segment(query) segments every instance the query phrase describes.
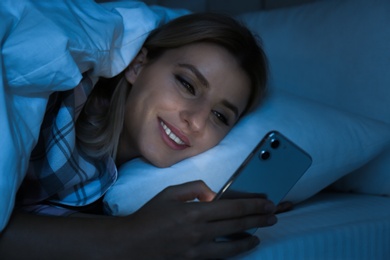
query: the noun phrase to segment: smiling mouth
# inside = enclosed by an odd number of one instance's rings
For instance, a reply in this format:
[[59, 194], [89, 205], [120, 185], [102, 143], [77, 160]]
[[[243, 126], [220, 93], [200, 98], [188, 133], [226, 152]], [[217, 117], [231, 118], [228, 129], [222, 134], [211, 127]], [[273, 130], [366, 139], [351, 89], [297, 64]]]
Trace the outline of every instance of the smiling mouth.
[[166, 134], [169, 138], [177, 144], [180, 145], [186, 145], [186, 143], [173, 133], [170, 128], [161, 121], [160, 122], [160, 123]]

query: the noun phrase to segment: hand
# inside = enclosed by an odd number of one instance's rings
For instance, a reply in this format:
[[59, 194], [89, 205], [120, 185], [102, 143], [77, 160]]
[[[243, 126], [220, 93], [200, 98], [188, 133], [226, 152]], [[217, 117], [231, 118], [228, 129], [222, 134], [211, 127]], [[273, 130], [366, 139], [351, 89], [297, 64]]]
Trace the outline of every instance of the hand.
[[[253, 198], [212, 201], [214, 194], [204, 183], [198, 181], [168, 188], [159, 194], [133, 215], [126, 217], [57, 217], [41, 216], [14, 212], [6, 228], [1, 232], [0, 241], [0, 258], [16, 258], [21, 259], [28, 258], [51, 259], [61, 256], [63, 258], [98, 259], [96, 258], [119, 259], [186, 259], [225, 258], [250, 249], [257, 245], [258, 240], [255, 236], [229, 242], [215, 242], [215, 238], [255, 227], [269, 226], [277, 221], [274, 215], [275, 207], [270, 201], [263, 198]], [[57, 243], [51, 243], [55, 236]], [[188, 202], [197, 199], [201, 202]], [[24, 250], [19, 250], [22, 243]]]
[[284, 201], [280, 203], [279, 203], [276, 208], [275, 214], [286, 212], [292, 210], [294, 208], [294, 204], [292, 202], [288, 201]]
[[[274, 214], [275, 206], [268, 200], [260, 198], [211, 201], [215, 195], [201, 180], [167, 188], [159, 194], [138, 211], [125, 219], [136, 226], [130, 232], [136, 231], [136, 240], [131, 242], [132, 253], [136, 251], [144, 258], [194, 259], [221, 258], [232, 256], [255, 247], [259, 242], [258, 238], [254, 236], [231, 242], [215, 242], [214, 238], [256, 227], [262, 227], [272, 225], [277, 222]], [[201, 202], [188, 202], [197, 199]], [[121, 243], [127, 244], [126, 240]]]

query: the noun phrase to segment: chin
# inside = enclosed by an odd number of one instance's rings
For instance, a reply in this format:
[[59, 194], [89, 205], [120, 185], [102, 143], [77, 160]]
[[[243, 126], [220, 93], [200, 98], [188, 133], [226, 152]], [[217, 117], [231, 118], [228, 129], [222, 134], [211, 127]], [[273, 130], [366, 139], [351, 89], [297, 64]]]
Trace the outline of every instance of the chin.
[[157, 163], [152, 163], [153, 165], [159, 168], [167, 168], [175, 164], [173, 163], [163, 162], [159, 162]]
[[158, 159], [152, 158], [145, 158], [148, 162], [154, 166], [158, 167], [159, 168], [167, 168], [177, 163], [182, 160], [173, 161], [171, 160], [166, 160], [159, 158]]
[[154, 150], [149, 149], [149, 150], [145, 149], [143, 153], [143, 158], [151, 164], [156, 167], [161, 168], [167, 168], [172, 166], [184, 160], [193, 156], [193, 155], [188, 154], [184, 154], [184, 150], [179, 153], [171, 152], [168, 151], [162, 152]]

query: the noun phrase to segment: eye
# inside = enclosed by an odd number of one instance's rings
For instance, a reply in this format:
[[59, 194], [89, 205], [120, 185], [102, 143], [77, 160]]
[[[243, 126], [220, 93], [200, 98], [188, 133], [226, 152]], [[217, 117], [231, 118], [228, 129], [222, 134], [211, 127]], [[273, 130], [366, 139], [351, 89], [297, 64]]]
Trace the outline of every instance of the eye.
[[229, 126], [228, 119], [221, 113], [215, 110], [212, 110], [212, 112], [218, 120], [222, 122], [224, 125]]
[[196, 94], [195, 88], [187, 81], [183, 78], [180, 76], [176, 75], [175, 77], [186, 90], [187, 91], [191, 94], [194, 95]]

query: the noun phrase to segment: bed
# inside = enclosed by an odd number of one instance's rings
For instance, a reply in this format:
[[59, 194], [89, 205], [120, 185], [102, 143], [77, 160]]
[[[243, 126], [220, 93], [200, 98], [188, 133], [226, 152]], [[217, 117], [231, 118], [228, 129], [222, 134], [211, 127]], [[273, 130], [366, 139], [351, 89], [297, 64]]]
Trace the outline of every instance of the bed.
[[243, 119], [220, 145], [203, 154], [180, 163], [170, 168], [157, 171], [140, 160], [128, 163], [120, 169], [121, 174], [116, 184], [107, 194], [105, 200], [108, 210], [114, 215], [126, 215], [137, 209], [164, 187], [200, 178], [217, 191], [244, 159], [260, 136], [273, 129], [280, 131], [310, 153], [313, 158], [312, 166], [288, 194], [286, 199], [296, 203], [295, 209], [279, 215], [279, 224], [269, 228], [259, 229], [256, 233], [262, 241], [258, 248], [234, 259], [389, 259], [390, 191], [390, 115], [388, 111], [390, 78], [390, 55], [388, 47], [390, 43], [390, 30], [386, 24], [390, 24], [390, 4], [386, 1], [313, 1], [300, 5], [266, 10], [245, 12], [235, 16], [260, 36], [269, 59], [271, 78], [269, 95], [261, 108]]
[[262, 241], [258, 248], [234, 259], [362, 259], [388, 259], [390, 255], [390, 217], [389, 198], [385, 197], [368, 195], [331, 192], [322, 192], [300, 204], [293, 210], [279, 215], [279, 221], [277, 225], [258, 230], [256, 234]]
[[[107, 213], [117, 216], [131, 214], [165, 187], [201, 178], [214, 190], [218, 190], [244, 159], [260, 137], [270, 130], [278, 130], [310, 153], [313, 159], [313, 165], [288, 194], [285, 199], [296, 203], [295, 209], [279, 215], [279, 223], [272, 227], [256, 231], [262, 242], [258, 248], [235, 259], [390, 259], [390, 115], [387, 107], [390, 102], [390, 51], [390, 3], [385, 0], [330, 0], [260, 11], [246, 11], [235, 16], [262, 38], [262, 42], [269, 59], [271, 78], [269, 95], [261, 107], [241, 120], [228, 136], [215, 148], [165, 169], [157, 169], [138, 158], [120, 167], [118, 181], [106, 194], [104, 201]], [[189, 12], [184, 10], [147, 6], [140, 2], [105, 3], [103, 7], [87, 1], [62, 6], [71, 9], [75, 19], [61, 19], [44, 14], [50, 4], [27, 2], [27, 8], [36, 13], [34, 17], [25, 17], [22, 23], [16, 23], [19, 14], [23, 13], [15, 3], [10, 15], [4, 16], [5, 9], [0, 10], [1, 17], [7, 17], [0, 25], [2, 40], [1, 70], [0, 116], [2, 131], [1, 145], [9, 152], [0, 154], [0, 187], [2, 194], [0, 227], [3, 228], [13, 207], [14, 190], [20, 183], [26, 169], [30, 152], [36, 142], [42, 117], [49, 94], [53, 91], [69, 89], [75, 86], [85, 71], [92, 71], [92, 76], [111, 76], [123, 69], [139, 49], [148, 31], [165, 21]], [[30, 37], [35, 40], [33, 47], [21, 57], [25, 60], [44, 50], [47, 55], [29, 65], [14, 58], [16, 44], [28, 44], [17, 36], [32, 23], [40, 34], [52, 33], [56, 36], [49, 42], [43, 37]], [[102, 21], [110, 18], [121, 24], [125, 37], [120, 37]], [[108, 30], [88, 31], [89, 26], [79, 27], [80, 18], [87, 26], [91, 21]], [[25, 86], [35, 86], [35, 92]], [[98, 64], [111, 64], [104, 68]], [[58, 72], [58, 65], [64, 69]]]

